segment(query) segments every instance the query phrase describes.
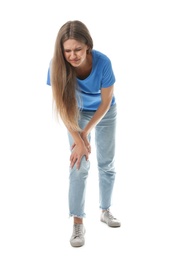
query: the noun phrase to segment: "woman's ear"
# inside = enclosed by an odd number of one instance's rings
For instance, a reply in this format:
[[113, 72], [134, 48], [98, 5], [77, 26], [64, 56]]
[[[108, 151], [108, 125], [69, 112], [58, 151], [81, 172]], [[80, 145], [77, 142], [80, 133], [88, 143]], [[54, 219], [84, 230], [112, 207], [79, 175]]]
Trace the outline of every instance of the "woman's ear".
[[86, 51], [87, 54], [89, 54], [91, 50], [90, 51], [90, 47], [88, 47]]

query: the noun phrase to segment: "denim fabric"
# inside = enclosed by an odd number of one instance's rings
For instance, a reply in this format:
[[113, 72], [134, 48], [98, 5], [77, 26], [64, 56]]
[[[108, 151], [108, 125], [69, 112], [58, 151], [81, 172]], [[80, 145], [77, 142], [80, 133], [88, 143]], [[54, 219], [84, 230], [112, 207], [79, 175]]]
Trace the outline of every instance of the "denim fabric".
[[[111, 201], [114, 184], [115, 178], [115, 151], [116, 119], [116, 105], [113, 105], [102, 119], [95, 128], [95, 140], [97, 161], [99, 178], [99, 207], [102, 209], [108, 209], [111, 205]], [[85, 198], [87, 182], [88, 173], [90, 168], [90, 162], [83, 157], [81, 163], [79, 170], [77, 170], [75, 165], [70, 171], [69, 178], [69, 216], [75, 216], [81, 218], [86, 217], [85, 210]], [[81, 111], [80, 113], [79, 126], [83, 129], [93, 116], [94, 112], [86, 111]], [[70, 147], [73, 143], [72, 137], [68, 132]], [[88, 139], [91, 140], [91, 134]]]

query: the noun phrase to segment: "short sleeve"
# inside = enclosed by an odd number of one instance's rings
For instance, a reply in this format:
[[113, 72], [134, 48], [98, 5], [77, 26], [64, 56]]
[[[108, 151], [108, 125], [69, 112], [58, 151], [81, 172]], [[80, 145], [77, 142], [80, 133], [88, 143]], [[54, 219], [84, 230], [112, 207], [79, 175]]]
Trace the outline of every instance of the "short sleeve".
[[115, 83], [116, 79], [113, 71], [112, 65], [110, 59], [107, 59], [105, 63], [105, 65], [103, 71], [102, 85], [102, 88], [110, 87], [111, 86]]

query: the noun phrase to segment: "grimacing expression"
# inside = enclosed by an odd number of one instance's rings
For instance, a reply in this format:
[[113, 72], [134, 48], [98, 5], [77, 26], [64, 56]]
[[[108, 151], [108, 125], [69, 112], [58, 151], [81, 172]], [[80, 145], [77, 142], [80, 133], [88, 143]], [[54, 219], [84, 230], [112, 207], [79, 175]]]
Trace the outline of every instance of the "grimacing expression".
[[81, 42], [77, 41], [74, 39], [69, 39], [65, 41], [63, 45], [64, 50], [64, 54], [66, 61], [70, 63], [73, 67], [78, 67], [82, 65], [86, 59], [88, 47], [87, 45]]

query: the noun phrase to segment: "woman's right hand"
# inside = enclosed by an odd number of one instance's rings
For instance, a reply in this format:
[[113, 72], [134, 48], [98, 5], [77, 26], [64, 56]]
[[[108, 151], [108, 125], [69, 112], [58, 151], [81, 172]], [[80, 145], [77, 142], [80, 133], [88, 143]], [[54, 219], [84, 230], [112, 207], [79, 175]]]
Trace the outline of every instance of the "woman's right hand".
[[85, 144], [83, 140], [82, 142], [81, 142], [77, 144], [73, 144], [72, 148], [72, 152], [70, 158], [70, 167], [73, 168], [73, 167], [76, 163], [76, 168], [79, 169], [80, 167], [81, 160], [84, 155], [87, 161], [89, 158], [89, 153], [88, 149]]

